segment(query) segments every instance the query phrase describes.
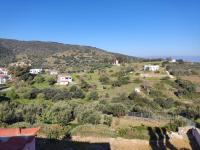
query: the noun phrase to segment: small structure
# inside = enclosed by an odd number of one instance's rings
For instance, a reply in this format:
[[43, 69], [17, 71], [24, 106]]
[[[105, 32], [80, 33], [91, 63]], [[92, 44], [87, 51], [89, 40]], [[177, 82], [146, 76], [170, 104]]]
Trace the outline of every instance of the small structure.
[[49, 70], [49, 74], [52, 75], [58, 75], [58, 71], [54, 70]]
[[116, 59], [115, 58], [113, 65], [120, 66], [120, 64], [118, 60]]
[[172, 63], [176, 63], [176, 59], [172, 59], [168, 62]]
[[7, 81], [9, 77], [7, 75], [1, 74], [0, 75], [0, 84], [6, 84]]
[[29, 73], [32, 74], [38, 74], [42, 72], [44, 70], [42, 69], [30, 69]]
[[140, 87], [136, 87], [135, 90], [136, 93], [140, 93], [141, 92], [141, 88]]
[[159, 69], [159, 65], [145, 65], [144, 67], [144, 71], [158, 71]]
[[6, 128], [0, 128], [0, 150], [35, 150], [35, 137], [40, 128]]
[[8, 75], [8, 70], [6, 68], [0, 67], [0, 74], [7, 75]]
[[58, 75], [57, 82], [58, 85], [67, 85], [72, 82], [72, 77], [68, 75]]

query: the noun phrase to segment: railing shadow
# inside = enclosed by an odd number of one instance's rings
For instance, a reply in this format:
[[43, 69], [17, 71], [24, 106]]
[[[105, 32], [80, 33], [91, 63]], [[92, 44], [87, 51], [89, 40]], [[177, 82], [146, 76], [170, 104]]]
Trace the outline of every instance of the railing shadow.
[[153, 127], [148, 127], [147, 130], [148, 128], [149, 138], [149, 144], [152, 150], [168, 150], [166, 149], [174, 150], [178, 150], [170, 141], [170, 139], [165, 128], [160, 129], [159, 127], [151, 128]]

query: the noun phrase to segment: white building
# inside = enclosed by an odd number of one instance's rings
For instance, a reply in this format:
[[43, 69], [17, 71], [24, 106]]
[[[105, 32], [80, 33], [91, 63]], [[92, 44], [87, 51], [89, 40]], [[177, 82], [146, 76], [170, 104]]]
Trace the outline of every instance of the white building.
[[141, 92], [141, 88], [140, 87], [136, 87], [135, 90], [136, 93], [140, 93]]
[[6, 75], [0, 74], [0, 84], [6, 84], [7, 80], [8, 80], [8, 76]]
[[158, 71], [159, 69], [159, 65], [145, 65], [144, 68], [145, 71]]
[[57, 82], [58, 85], [67, 85], [72, 82], [72, 77], [68, 75], [58, 75]]
[[40, 69], [30, 69], [29, 73], [32, 74], [38, 74], [42, 72], [44, 70]]
[[118, 60], [116, 58], [113, 64], [113, 65], [120, 66], [120, 64]]
[[176, 61], [176, 59], [171, 59], [170, 61], [171, 63], [175, 63]]

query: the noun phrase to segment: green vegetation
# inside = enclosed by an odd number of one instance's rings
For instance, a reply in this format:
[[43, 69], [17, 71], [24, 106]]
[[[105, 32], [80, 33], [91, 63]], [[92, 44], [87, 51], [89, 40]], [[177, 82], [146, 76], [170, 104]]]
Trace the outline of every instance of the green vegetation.
[[[9, 67], [9, 71], [15, 80], [7, 84], [8, 89], [0, 92], [0, 125], [3, 127], [24, 127], [41, 126], [41, 130], [39, 134], [54, 139], [59, 139], [63, 137], [73, 135], [115, 137], [149, 139], [148, 131], [149, 123], [142, 121], [134, 125], [129, 122], [134, 122], [130, 118], [126, 119], [128, 113], [137, 113], [143, 117], [150, 117], [162, 115], [160, 121], [164, 123], [158, 127], [164, 127], [170, 131], [176, 131], [177, 127], [187, 125], [182, 120], [174, 119], [167, 122], [165, 116], [182, 116], [194, 121], [199, 125], [200, 111], [200, 95], [198, 90], [200, 86], [199, 82], [192, 81], [185, 79], [179, 74], [171, 79], [166, 73], [166, 69], [173, 69], [168, 67], [173, 65], [162, 61], [150, 62], [139, 61], [135, 62], [125, 56], [117, 55], [121, 62], [127, 62], [120, 65], [122, 66], [112, 66], [111, 61], [115, 55], [109, 53], [109, 59], [107, 53], [103, 51], [97, 51], [90, 47], [80, 47], [58, 44], [53, 44], [55, 49], [51, 49], [52, 43], [45, 43], [45, 49], [44, 56], [50, 57], [55, 64], [49, 64], [51, 66], [60, 65], [56, 67], [61, 73], [70, 72], [74, 82], [66, 86], [60, 86], [56, 84], [57, 78], [44, 72], [37, 75], [33, 75], [29, 74], [30, 67]], [[163, 65], [159, 72], [146, 72], [142, 71], [144, 64], [154, 64]], [[68, 51], [69, 46], [71, 50], [77, 48], [78, 52], [75, 50], [74, 54], [70, 51], [70, 56], [64, 54], [65, 50]], [[34, 62], [38, 60], [40, 56], [27, 56]], [[91, 54], [86, 58], [82, 58], [85, 52]], [[71, 56], [77, 54], [80, 62]], [[173, 64], [177, 67], [182, 66], [184, 63]], [[45, 60], [41, 59], [41, 64], [45, 64]], [[195, 72], [195, 79], [199, 77]], [[156, 122], [151, 127], [153, 128], [156, 126]], [[197, 66], [192, 64], [193, 69]], [[22, 48], [22, 53], [26, 52]], [[92, 59], [86, 61], [88, 57]], [[140, 89], [139, 92], [134, 89]], [[94, 55], [96, 58], [94, 63]], [[85, 68], [81, 68], [82, 64]], [[146, 77], [142, 75], [150, 75]], [[57, 50], [58, 47], [62, 49]], [[66, 67], [68, 63], [69, 68]], [[33, 52], [36, 50], [33, 48]]]
[[138, 60], [138, 58], [119, 54], [110, 53], [103, 50], [95, 47], [75, 45], [65, 44], [53, 42], [28, 41], [21, 41], [4, 39], [0, 39], [0, 64], [4, 66], [8, 65], [10, 63], [18, 61], [31, 61], [32, 65], [36, 67], [40, 67], [44, 66], [49, 67], [55, 67], [61, 70], [66, 69], [64, 66], [69, 66], [74, 67], [70, 70], [74, 72], [74, 69], [79, 68], [78, 70], [88, 69], [87, 68], [92, 66], [92, 71], [99, 68], [103, 68], [109, 65], [116, 57], [122, 62], [126, 62]]

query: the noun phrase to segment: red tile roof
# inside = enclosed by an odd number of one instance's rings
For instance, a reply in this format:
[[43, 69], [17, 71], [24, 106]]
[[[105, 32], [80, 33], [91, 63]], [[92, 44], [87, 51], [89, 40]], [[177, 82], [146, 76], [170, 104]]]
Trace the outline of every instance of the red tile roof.
[[6, 137], [21, 136], [35, 136], [38, 131], [40, 128], [20, 128], [22, 129], [18, 128], [0, 128], [0, 137]]

